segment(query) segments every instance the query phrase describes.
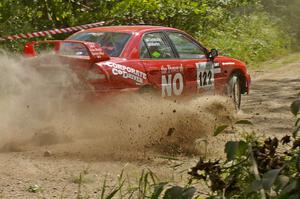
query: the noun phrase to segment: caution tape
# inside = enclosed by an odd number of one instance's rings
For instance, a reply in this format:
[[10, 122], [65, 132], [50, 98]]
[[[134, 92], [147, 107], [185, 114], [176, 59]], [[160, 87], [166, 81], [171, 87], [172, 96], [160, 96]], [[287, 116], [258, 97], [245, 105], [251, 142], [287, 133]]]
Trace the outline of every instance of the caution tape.
[[24, 33], [8, 36], [4, 37], [0, 37], [0, 41], [12, 40], [23, 39], [27, 39], [39, 37], [43, 37], [53, 35], [65, 33], [70, 33], [75, 32], [86, 29], [91, 28], [103, 26], [107, 23], [103, 21], [102, 22], [98, 22], [89, 24], [82, 25], [71, 27], [58, 29], [54, 29], [45, 31], [34, 32], [32, 33]]

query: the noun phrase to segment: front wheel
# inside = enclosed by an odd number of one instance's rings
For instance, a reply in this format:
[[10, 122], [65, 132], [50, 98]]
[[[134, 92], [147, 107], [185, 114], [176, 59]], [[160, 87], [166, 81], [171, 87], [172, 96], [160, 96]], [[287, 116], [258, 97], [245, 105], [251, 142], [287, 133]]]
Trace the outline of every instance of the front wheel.
[[239, 110], [241, 106], [241, 96], [242, 98], [241, 91], [241, 80], [237, 74], [233, 74], [230, 78], [228, 82], [227, 92], [229, 97], [232, 99], [236, 110]]

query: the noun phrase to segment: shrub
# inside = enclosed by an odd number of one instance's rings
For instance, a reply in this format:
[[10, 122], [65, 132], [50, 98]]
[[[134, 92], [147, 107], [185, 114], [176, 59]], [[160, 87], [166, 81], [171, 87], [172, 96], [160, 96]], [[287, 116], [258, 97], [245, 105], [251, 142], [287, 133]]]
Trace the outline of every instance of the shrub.
[[227, 158], [225, 162], [219, 160], [215, 161], [207, 161], [200, 159], [196, 166], [191, 169], [190, 174], [194, 180], [204, 180], [208, 185], [211, 191], [211, 196], [208, 198], [220, 198], [224, 196], [230, 198], [277, 198], [281, 199], [288, 198], [300, 198], [300, 138], [298, 134], [300, 130], [300, 100], [293, 102], [291, 107], [291, 111], [297, 118], [295, 124], [295, 130], [291, 136], [287, 135], [280, 139], [276, 137], [272, 138], [268, 138], [262, 141], [252, 135], [247, 136], [241, 140], [227, 142], [225, 146], [225, 151]]
[[213, 48], [217, 48], [221, 50], [221, 54], [231, 56], [244, 61], [249, 64], [254, 64], [268, 60], [268, 59], [281, 56], [285, 54], [289, 51], [291, 43], [291, 38], [277, 26], [272, 21], [266, 13], [254, 13], [248, 16], [240, 16], [229, 19], [228, 22], [221, 26], [212, 29], [207, 32], [198, 32], [197, 35], [200, 41]]
[[[6, 0], [0, 3], [0, 35], [4, 36], [18, 33], [31, 32], [94, 22], [95, 21], [107, 21], [112, 25], [141, 24], [158, 25], [174, 27], [184, 30], [193, 35], [209, 47], [220, 49], [224, 55], [230, 55], [251, 64], [282, 55], [287, 52], [290, 47], [291, 40], [289, 34], [282, 30], [281, 23], [274, 19], [267, 13], [259, 0], [243, 1], [245, 0], [231, 1], [207, 0], [198, 1], [194, 0], [123, 0], [85, 1], [63, 1], [59, 0], [47, 1], [40, 3], [37, 1], [18, 1]], [[6, 48], [15, 51], [21, 51], [26, 40], [20, 40], [1, 44], [2, 48]], [[54, 39], [63, 39], [68, 35], [55, 35]]]

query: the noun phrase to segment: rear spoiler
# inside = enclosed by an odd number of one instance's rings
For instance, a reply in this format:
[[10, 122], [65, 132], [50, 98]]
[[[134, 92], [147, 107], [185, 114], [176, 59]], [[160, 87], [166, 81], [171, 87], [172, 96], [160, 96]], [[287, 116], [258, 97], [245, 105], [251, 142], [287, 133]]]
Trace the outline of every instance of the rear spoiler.
[[[52, 51], [56, 54], [64, 56], [66, 51], [66, 49], [72, 50], [72, 52], [76, 53], [75, 55], [71, 55], [79, 58], [84, 56], [88, 56], [91, 61], [95, 62], [109, 60], [110, 58], [104, 51], [100, 46], [98, 43], [82, 41], [68, 40], [49, 40], [47, 41], [35, 41], [26, 43], [26, 44], [23, 51], [23, 55], [26, 57], [34, 57], [38, 56], [39, 53], [36, 48], [46, 46], [50, 46]], [[77, 53], [76, 52], [77, 49]]]

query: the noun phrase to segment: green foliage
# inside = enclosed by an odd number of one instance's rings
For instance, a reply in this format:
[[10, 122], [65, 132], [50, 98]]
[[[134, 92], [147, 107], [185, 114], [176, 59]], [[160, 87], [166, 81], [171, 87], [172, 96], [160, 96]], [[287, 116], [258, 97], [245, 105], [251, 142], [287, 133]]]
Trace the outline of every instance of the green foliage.
[[166, 0], [162, 1], [158, 0], [123, 0], [114, 6], [111, 13], [114, 23], [123, 24], [140, 24], [159, 25], [166, 26], [175, 27], [186, 30], [188, 32], [193, 33], [199, 29], [201, 24], [199, 22], [205, 17], [208, 6], [205, 1], [181, 0], [173, 1], [175, 0]]
[[[258, 142], [250, 143], [243, 140], [238, 142], [234, 142], [230, 141], [225, 147], [225, 151], [227, 154], [227, 161], [223, 163], [220, 161], [208, 161], [200, 160], [196, 166], [192, 168], [190, 173], [193, 177], [194, 180], [203, 180], [210, 183], [208, 185], [212, 192], [211, 193], [212, 198], [217, 198], [223, 195], [229, 198], [260, 198], [263, 189], [264, 195], [269, 198], [278, 198], [285, 196], [289, 196], [295, 194], [298, 198], [300, 195], [299, 188], [300, 174], [298, 168], [300, 163], [299, 160], [299, 140], [293, 140], [293, 147], [283, 153], [279, 150], [278, 140], [269, 138], [262, 142]], [[252, 152], [254, 159], [251, 160], [250, 155]], [[257, 167], [257, 174], [255, 171], [254, 167]], [[280, 142], [283, 142], [286, 137]], [[289, 143], [284, 143], [285, 145]]]
[[234, 160], [238, 157], [244, 156], [246, 152], [248, 147], [247, 143], [244, 141], [230, 141], [226, 143], [225, 148], [225, 152], [227, 156], [227, 160], [230, 161]]
[[297, 137], [299, 132], [300, 132], [300, 100], [297, 100], [293, 102], [291, 106], [291, 111], [294, 115], [296, 117], [295, 128], [294, 132], [293, 133], [293, 137], [295, 138]]
[[204, 42], [207, 46], [219, 48], [222, 55], [229, 55], [244, 61], [249, 64], [253, 64], [258, 62], [262, 62], [274, 57], [286, 54], [290, 48], [291, 41], [289, 37], [274, 23], [266, 13], [252, 13], [252, 14], [229, 19], [224, 25], [216, 27], [210, 30], [210, 34], [203, 32], [198, 32], [198, 36], [199, 40]]
[[[215, 127], [213, 134], [215, 136], [216, 136], [222, 133], [227, 129], [230, 127], [230, 126], [225, 124], [226, 125], [222, 125]], [[234, 123], [236, 125], [253, 125], [251, 121], [247, 120], [239, 120]], [[233, 130], [234, 128], [234, 127], [232, 124], [231, 127]]]
[[[300, 28], [299, 24], [300, 18], [299, 11], [300, 13], [300, 1], [298, 0], [288, 0], [290, 1], [282, 0], [261, 0], [261, 2], [264, 8], [267, 12], [271, 14], [272, 17], [276, 20], [280, 22], [280, 26], [287, 32], [291, 33], [296, 41], [295, 45], [296, 44], [299, 44], [300, 40]], [[294, 46], [298, 48], [300, 47], [296, 46]]]
[[[28, 0], [24, 1], [14, 0], [3, 0], [0, 4], [0, 36], [44, 30], [88, 23], [99, 21], [106, 21], [112, 25], [141, 24], [158, 25], [174, 27], [184, 30], [193, 35], [198, 37], [199, 40], [209, 47], [214, 48], [219, 48], [224, 55], [229, 55], [251, 64], [269, 59], [286, 53], [290, 47], [291, 39], [286, 30], [294, 32], [299, 30], [283, 26], [287, 28], [282, 28], [282, 20], [289, 17], [287, 11], [292, 5], [284, 7], [287, 9], [280, 9], [280, 13], [285, 13], [284, 17], [281, 21], [274, 17], [269, 16], [276, 14], [276, 9], [267, 5], [272, 1], [282, 5], [282, 1], [278, 0], [238, 0], [234, 1], [204, 0], [113, 0], [91, 1], [81, 0], [77, 1], [73, 0], [68, 1], [56, 0]], [[2, 44], [2, 48], [7, 48], [14, 51], [20, 51], [26, 40], [21, 40]], [[68, 35], [55, 35], [54, 39], [63, 39]]]
[[155, 175], [152, 171], [148, 170], [143, 170], [138, 180], [138, 184], [132, 187], [125, 187], [125, 179], [123, 175], [123, 170], [118, 180], [119, 181], [111, 190], [106, 184], [106, 178], [105, 178], [99, 198], [103, 199], [120, 198], [146, 198], [157, 199], [161, 198], [166, 199], [192, 199], [195, 194], [196, 190], [195, 188], [188, 185], [185, 187], [175, 186], [171, 185], [167, 182], [161, 182]]
[[43, 189], [38, 185], [30, 185], [26, 190], [31, 193], [36, 193], [43, 192]]
[[196, 191], [197, 190], [193, 187], [184, 188], [179, 186], [174, 186], [168, 189], [167, 189], [164, 195], [163, 199], [189, 199], [193, 198], [194, 195]]
[[291, 106], [291, 111], [296, 117], [300, 111], [300, 100], [297, 100], [293, 102]]
[[[195, 181], [204, 180], [208, 185], [211, 190], [211, 194], [210, 198], [220, 198], [225, 196], [227, 198], [300, 198], [300, 139], [294, 132], [292, 136], [286, 135], [279, 141], [277, 137], [272, 138], [268, 138], [263, 141], [257, 139], [250, 136], [238, 141], [228, 141], [225, 146], [225, 151], [227, 158], [225, 162], [219, 160], [215, 161], [205, 161], [202, 159], [193, 167], [189, 173]], [[297, 117], [300, 112], [300, 105], [299, 101], [295, 101], [291, 107], [291, 112]], [[300, 121], [298, 117], [295, 125], [298, 129]], [[250, 124], [247, 121], [241, 123]], [[237, 124], [242, 122], [237, 122]]]
[[253, 123], [251, 121], [247, 120], [240, 120], [236, 122], [235, 123], [235, 124], [248, 125], [253, 125]]
[[226, 125], [220, 125], [222, 126], [218, 126], [214, 131], [213, 135], [216, 136], [223, 132], [223, 131], [230, 126]]

